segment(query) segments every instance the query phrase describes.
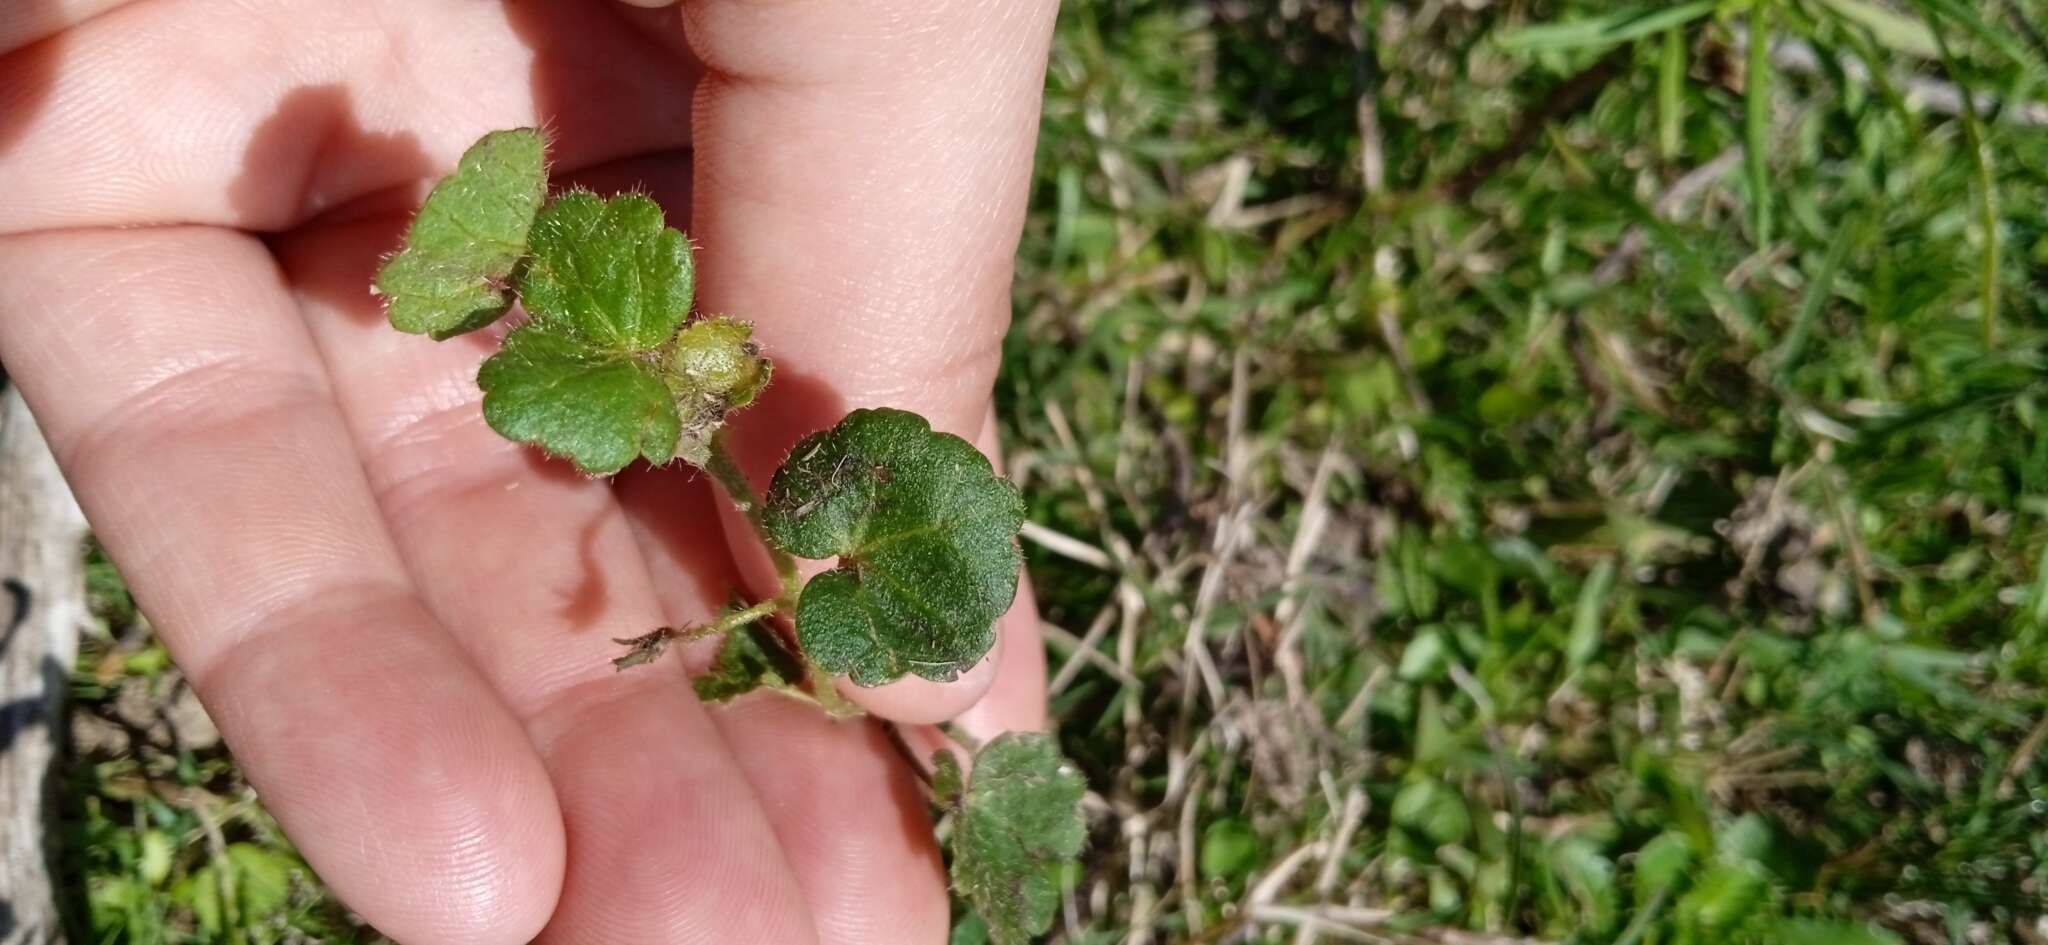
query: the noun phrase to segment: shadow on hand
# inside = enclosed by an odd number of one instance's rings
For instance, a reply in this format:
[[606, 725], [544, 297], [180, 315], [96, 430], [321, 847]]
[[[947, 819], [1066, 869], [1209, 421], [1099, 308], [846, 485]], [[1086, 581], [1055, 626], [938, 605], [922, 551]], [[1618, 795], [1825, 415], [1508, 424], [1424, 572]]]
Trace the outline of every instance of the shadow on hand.
[[[284, 231], [321, 217], [337, 218], [374, 211], [381, 201], [409, 213], [416, 200], [416, 184], [433, 169], [414, 134], [369, 131], [359, 123], [346, 88], [337, 84], [301, 86], [285, 96], [271, 115], [254, 132], [244, 158], [242, 174], [231, 184], [228, 197], [243, 218], [267, 223], [260, 230]], [[349, 189], [365, 195], [340, 197], [323, 189], [354, 184]], [[344, 173], [327, 173], [328, 168], [346, 168]], [[395, 215], [401, 223], [405, 213]]]
[[[684, 41], [680, 15], [675, 8], [643, 9], [618, 2], [591, 3], [586, 0], [503, 0], [502, 7], [511, 30], [532, 50], [531, 88], [536, 116], [553, 140], [556, 152], [590, 156], [582, 166], [666, 154], [672, 158], [687, 151], [694, 85], [702, 70]], [[627, 153], [609, 149], [604, 145], [635, 138], [667, 139], [674, 142], [652, 152]], [[638, 128], [634, 134], [621, 134], [619, 122], [633, 122]]]

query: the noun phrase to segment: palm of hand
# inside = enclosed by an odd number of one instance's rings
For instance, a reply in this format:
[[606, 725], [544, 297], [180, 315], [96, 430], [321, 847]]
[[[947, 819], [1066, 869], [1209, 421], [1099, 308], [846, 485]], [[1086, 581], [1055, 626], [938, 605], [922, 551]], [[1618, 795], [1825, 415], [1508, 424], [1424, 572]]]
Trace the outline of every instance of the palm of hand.
[[[481, 130], [545, 122], [555, 135], [556, 177], [605, 191], [643, 186], [687, 220], [691, 95], [700, 76], [674, 15], [578, 0], [229, 4], [213, 0], [134, 0], [0, 61], [0, 140], [0, 172], [23, 198], [1, 209], [0, 257], [30, 276], [0, 289], [0, 344], [93, 518], [270, 805], [325, 878], [386, 932], [405, 941], [463, 942], [550, 941], [938, 942], [948, 905], [919, 790], [877, 728], [769, 697], [709, 711], [692, 697], [678, 660], [614, 677], [612, 638], [706, 619], [739, 583], [708, 487], [684, 470], [639, 471], [612, 483], [589, 481], [499, 439], [480, 422], [473, 374], [496, 341], [472, 336], [438, 346], [390, 331], [365, 287], [424, 189]], [[772, 404], [759, 423], [764, 454], [818, 420]], [[1035, 663], [1020, 657], [1005, 724], [1036, 721]]]

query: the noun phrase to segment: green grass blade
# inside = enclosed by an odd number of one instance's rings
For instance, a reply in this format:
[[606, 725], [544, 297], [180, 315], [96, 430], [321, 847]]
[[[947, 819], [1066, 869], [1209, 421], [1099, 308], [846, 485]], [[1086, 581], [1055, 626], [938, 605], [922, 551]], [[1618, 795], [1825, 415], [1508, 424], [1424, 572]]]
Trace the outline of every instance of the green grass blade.
[[1768, 246], [1772, 237], [1773, 217], [1772, 192], [1769, 171], [1771, 124], [1772, 65], [1769, 54], [1771, 35], [1770, 9], [1769, 5], [1759, 5], [1750, 13], [1745, 106], [1745, 166], [1752, 205], [1754, 240], [1759, 248]]
[[1615, 564], [1612, 558], [1604, 558], [1597, 563], [1581, 588], [1576, 605], [1566, 654], [1569, 669], [1575, 672], [1585, 667], [1596, 653], [1601, 641], [1607, 599], [1611, 591], [1615, 574]]
[[1821, 0], [1820, 5], [1846, 22], [1867, 31], [1880, 45], [1895, 52], [1930, 61], [1939, 57], [1939, 48], [1927, 25], [1866, 0]]
[[1697, 0], [1671, 7], [1632, 7], [1603, 15], [1529, 27], [1502, 35], [1497, 40], [1500, 45], [1512, 51], [1529, 53], [1611, 46], [1685, 25], [1712, 12], [1716, 4], [1710, 0]]
[[1858, 227], [1852, 223], [1839, 227], [1819, 268], [1813, 275], [1801, 304], [1774, 359], [1778, 385], [1781, 390], [1789, 388], [1789, 373], [1796, 367], [1814, 323], [1831, 295], [1835, 277], [1846, 257]]
[[1658, 87], [1658, 136], [1660, 156], [1667, 161], [1676, 159], [1681, 152], [1684, 117], [1684, 84], [1687, 61], [1684, 31], [1678, 28], [1664, 30], [1659, 56]]
[[1979, 299], [1982, 341], [1988, 352], [1996, 346], [1999, 333], [1998, 290], [2000, 259], [1998, 187], [1993, 158], [1978, 110], [1974, 92], [1960, 68], [1948, 41], [1927, 2], [1919, 8], [1936, 41], [1943, 67], [1960, 92], [1964, 106], [1960, 116], [1976, 173], [1978, 223], [1982, 240], [1979, 262]]

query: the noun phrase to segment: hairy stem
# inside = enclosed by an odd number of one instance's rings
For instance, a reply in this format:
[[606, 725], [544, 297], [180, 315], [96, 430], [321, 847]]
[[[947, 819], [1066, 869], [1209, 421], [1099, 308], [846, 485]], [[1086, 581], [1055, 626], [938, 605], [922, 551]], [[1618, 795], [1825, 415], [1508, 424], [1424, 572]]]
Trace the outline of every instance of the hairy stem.
[[793, 612], [801, 582], [794, 557], [774, 547], [767, 539], [761, 518], [760, 501], [729, 450], [725, 431], [721, 430], [713, 439], [706, 470], [724, 489], [732, 501], [745, 515], [774, 562], [780, 584], [780, 592], [772, 603]]
[[616, 669], [622, 670], [651, 662], [659, 658], [673, 643], [688, 643], [723, 635], [753, 622], [772, 616], [780, 609], [780, 600], [769, 600], [727, 614], [708, 624], [684, 627], [662, 627], [638, 637], [614, 639], [615, 643], [629, 647], [628, 653], [612, 661]]
[[706, 637], [725, 634], [754, 622], [774, 615], [780, 608], [780, 600], [766, 600], [743, 609], [729, 613], [702, 628], [699, 632], [693, 633], [692, 637]]
[[[761, 502], [730, 452], [725, 431], [721, 430], [713, 439], [706, 469], [720, 484], [734, 503], [745, 515], [774, 562], [780, 585], [779, 594], [772, 600], [755, 605], [749, 611], [767, 608], [767, 615], [779, 611], [788, 613], [793, 621], [802, 581], [794, 557], [775, 547], [767, 538], [761, 516]], [[862, 710], [840, 694], [830, 676], [822, 672], [807, 659], [802, 659], [812, 698], [830, 717], [843, 718], [862, 714]]]

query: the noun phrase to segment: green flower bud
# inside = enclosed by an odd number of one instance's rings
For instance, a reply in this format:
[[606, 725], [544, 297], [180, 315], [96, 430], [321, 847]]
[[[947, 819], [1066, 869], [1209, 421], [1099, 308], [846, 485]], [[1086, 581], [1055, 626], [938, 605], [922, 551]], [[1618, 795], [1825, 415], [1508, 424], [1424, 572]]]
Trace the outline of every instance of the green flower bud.
[[743, 407], [751, 403], [768, 382], [771, 372], [770, 362], [760, 356], [759, 348], [751, 339], [752, 328], [750, 323], [725, 316], [697, 320], [683, 328], [674, 339], [670, 364], [671, 384], [677, 391], [715, 399], [727, 410]]

